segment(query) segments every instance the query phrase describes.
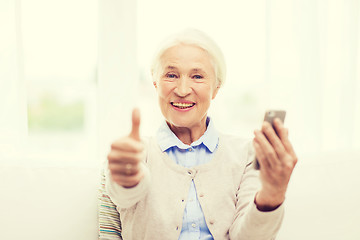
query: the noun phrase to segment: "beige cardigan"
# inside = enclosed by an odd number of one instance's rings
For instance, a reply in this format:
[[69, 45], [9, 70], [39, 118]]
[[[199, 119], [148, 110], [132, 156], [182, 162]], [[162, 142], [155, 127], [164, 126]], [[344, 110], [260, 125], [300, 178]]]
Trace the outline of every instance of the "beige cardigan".
[[208, 163], [188, 169], [178, 165], [165, 153], [160, 150], [155, 138], [150, 138], [146, 144], [146, 159], [142, 166], [146, 176], [136, 187], [129, 189], [124, 188], [112, 181], [108, 171], [106, 175], [106, 191], [116, 206], [121, 218], [122, 228], [122, 235], [124, 240], [155, 240], [178, 239], [181, 229], [184, 210], [191, 181], [193, 178], [196, 187], [199, 200], [209, 229], [215, 240], [229, 239], [250, 240], [269, 240], [274, 239], [280, 227], [283, 217], [284, 209], [283, 205], [271, 212], [260, 212], [254, 203], [254, 197], [260, 186], [258, 174], [252, 164], [254, 153], [251, 142], [237, 137], [221, 134], [219, 138], [219, 145], [212, 160]]

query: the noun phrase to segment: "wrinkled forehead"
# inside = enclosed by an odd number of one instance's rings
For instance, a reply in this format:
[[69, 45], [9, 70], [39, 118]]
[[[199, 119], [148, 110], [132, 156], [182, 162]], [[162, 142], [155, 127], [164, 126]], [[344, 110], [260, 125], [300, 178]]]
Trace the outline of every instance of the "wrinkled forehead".
[[180, 43], [175, 45], [171, 46], [164, 50], [159, 59], [159, 67], [163, 70], [167, 69], [171, 69], [175, 70], [179, 65], [190, 68], [196, 70], [206, 70], [215, 72], [215, 66], [213, 57], [209, 53], [209, 52], [199, 46], [192, 44], [188, 44]]

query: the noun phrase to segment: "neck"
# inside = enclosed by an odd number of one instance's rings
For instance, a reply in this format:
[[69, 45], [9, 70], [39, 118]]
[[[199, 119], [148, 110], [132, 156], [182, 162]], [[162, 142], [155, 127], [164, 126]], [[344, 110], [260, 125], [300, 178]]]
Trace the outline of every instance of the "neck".
[[181, 141], [185, 144], [189, 145], [193, 142], [199, 139], [205, 132], [207, 128], [206, 123], [206, 118], [202, 119], [200, 123], [190, 127], [181, 127], [175, 126], [168, 122], [167, 123], [171, 130], [179, 139]]

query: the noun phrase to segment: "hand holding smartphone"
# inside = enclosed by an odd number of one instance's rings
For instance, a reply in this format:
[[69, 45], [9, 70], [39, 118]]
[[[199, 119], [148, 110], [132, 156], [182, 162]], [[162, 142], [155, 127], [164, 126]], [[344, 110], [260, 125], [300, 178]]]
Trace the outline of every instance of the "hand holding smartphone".
[[[286, 115], [286, 111], [282, 110], [270, 110], [265, 112], [264, 121], [266, 121], [270, 123], [273, 127], [276, 133], [276, 131], [274, 127], [273, 122], [275, 118], [279, 118], [284, 124], [285, 117]], [[254, 166], [256, 170], [258, 170], [260, 169], [260, 165], [256, 157], [255, 156], [254, 162]]]

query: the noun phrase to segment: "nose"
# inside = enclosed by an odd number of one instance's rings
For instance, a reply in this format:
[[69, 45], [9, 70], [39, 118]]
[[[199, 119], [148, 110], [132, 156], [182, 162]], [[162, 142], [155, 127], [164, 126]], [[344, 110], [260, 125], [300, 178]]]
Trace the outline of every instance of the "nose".
[[185, 97], [190, 94], [192, 90], [190, 82], [186, 77], [182, 77], [178, 79], [176, 88], [174, 92], [176, 92], [174, 93], [180, 97]]

